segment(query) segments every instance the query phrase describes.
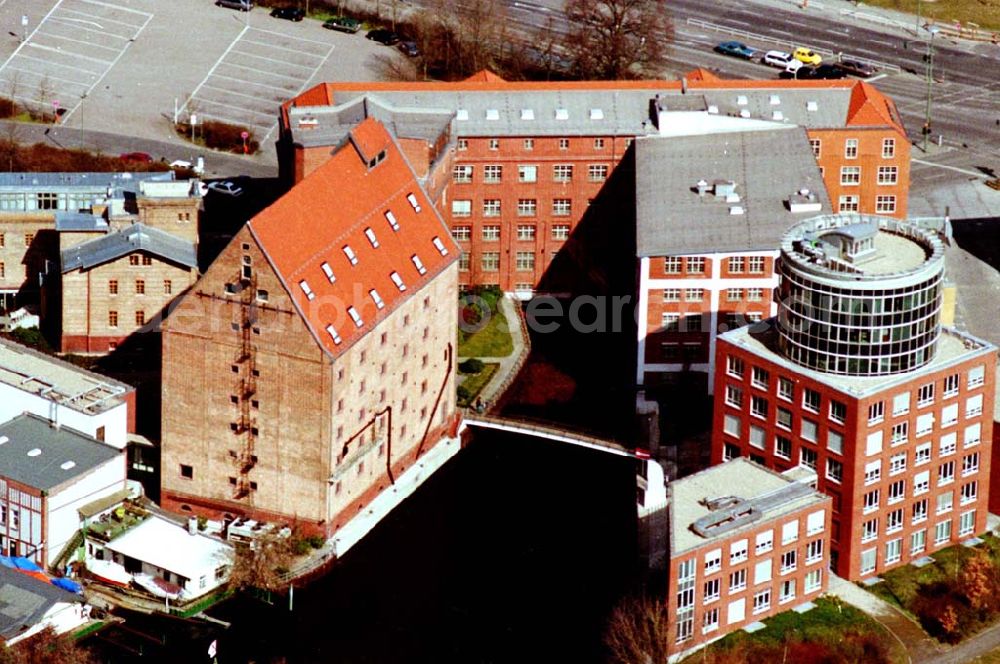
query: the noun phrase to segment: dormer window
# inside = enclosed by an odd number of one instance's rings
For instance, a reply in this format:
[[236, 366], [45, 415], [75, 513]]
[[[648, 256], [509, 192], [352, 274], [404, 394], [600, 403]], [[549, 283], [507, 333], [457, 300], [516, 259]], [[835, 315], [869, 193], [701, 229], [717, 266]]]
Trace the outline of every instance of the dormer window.
[[321, 263], [321, 268], [330, 283], [333, 283], [337, 280], [331, 266], [326, 262]]
[[432, 240], [434, 246], [442, 256], [446, 256], [448, 253], [448, 251], [439, 237], [435, 236]]
[[379, 248], [379, 243], [375, 234], [373, 230], [369, 227], [365, 228], [364, 232], [367, 238], [371, 244], [373, 248]]
[[372, 289], [368, 292], [378, 309], [384, 309], [385, 303], [378, 293], [376, 289]]
[[396, 286], [400, 292], [406, 291], [406, 286], [398, 272], [394, 271], [390, 273], [390, 278]]
[[737, 105], [742, 106], [746, 106], [748, 103], [748, 97], [745, 95], [738, 95], [737, 98]]
[[457, 109], [456, 114], [456, 119], [460, 121], [465, 121], [469, 119], [468, 109]]
[[410, 204], [417, 213], [421, 212], [421, 207], [414, 193], [407, 194], [407, 199]]
[[604, 114], [603, 109], [599, 108], [590, 108], [590, 120], [604, 120]]
[[344, 245], [343, 250], [344, 253], [352, 265], [356, 265], [358, 262], [357, 256], [353, 250], [349, 245]]
[[499, 111], [496, 109], [486, 109], [486, 119], [490, 121], [494, 121], [499, 120]]
[[521, 109], [521, 120], [534, 120], [535, 118], [533, 109], [529, 109]]
[[564, 108], [558, 108], [555, 112], [555, 120], [569, 120], [569, 114], [568, 109]]
[[338, 345], [343, 341], [332, 324], [328, 324], [325, 329], [335, 344]]
[[354, 307], [348, 307], [347, 312], [356, 326], [356, 327], [360, 327], [363, 325], [363, 321], [360, 315]]
[[309, 301], [315, 299], [315, 294], [309, 285], [306, 280], [301, 280], [299, 283], [300, 288], [306, 296]]
[[388, 223], [393, 231], [398, 231], [400, 227], [398, 222], [395, 216], [391, 210], [386, 210], [384, 215]]
[[418, 255], [414, 254], [411, 256], [411, 260], [420, 275], [424, 275], [427, 271], [424, 265]]

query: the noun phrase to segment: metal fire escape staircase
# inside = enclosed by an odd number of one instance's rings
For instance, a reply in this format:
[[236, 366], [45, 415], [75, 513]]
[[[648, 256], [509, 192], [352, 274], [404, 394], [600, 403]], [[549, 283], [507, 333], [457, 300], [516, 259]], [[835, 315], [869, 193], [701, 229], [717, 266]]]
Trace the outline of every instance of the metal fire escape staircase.
[[238, 280], [240, 291], [240, 321], [239, 328], [240, 342], [235, 361], [238, 371], [236, 390], [239, 411], [234, 432], [239, 439], [239, 446], [234, 460], [237, 467], [237, 479], [234, 499], [243, 499], [252, 495], [249, 474], [256, 464], [256, 441], [258, 434], [257, 424], [252, 403], [257, 391], [257, 349], [253, 341], [252, 330], [258, 319], [258, 308], [256, 302], [256, 275], [251, 273], [248, 277], [244, 271]]

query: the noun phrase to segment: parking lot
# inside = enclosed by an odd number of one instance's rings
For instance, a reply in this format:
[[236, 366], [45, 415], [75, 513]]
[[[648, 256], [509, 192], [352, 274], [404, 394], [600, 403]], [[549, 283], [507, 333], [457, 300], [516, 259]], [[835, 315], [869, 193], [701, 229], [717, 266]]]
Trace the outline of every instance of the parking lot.
[[186, 116], [195, 113], [200, 117], [249, 127], [261, 141], [268, 138], [276, 124], [276, 111], [282, 102], [304, 90], [333, 52], [334, 45], [259, 28], [249, 27], [243, 30], [213, 66], [181, 109], [181, 113]]

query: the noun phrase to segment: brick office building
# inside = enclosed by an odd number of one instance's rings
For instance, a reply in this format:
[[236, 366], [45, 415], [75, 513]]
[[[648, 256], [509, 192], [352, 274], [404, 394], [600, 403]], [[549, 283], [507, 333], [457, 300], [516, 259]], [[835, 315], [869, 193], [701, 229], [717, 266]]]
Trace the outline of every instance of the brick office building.
[[803, 603], [827, 590], [831, 499], [809, 486], [813, 476], [794, 480], [743, 458], [676, 480], [668, 485], [669, 515], [669, 564], [668, 619], [671, 625], [668, 646], [671, 662], [726, 634]]
[[[530, 296], [636, 138], [646, 136], [676, 136], [733, 132], [795, 124], [805, 129], [835, 211], [856, 211], [905, 216], [909, 177], [909, 143], [893, 103], [868, 83], [857, 81], [726, 81], [698, 69], [682, 81], [586, 82], [509, 82], [487, 73], [454, 83], [322, 83], [285, 104], [280, 117], [279, 163], [284, 178], [293, 183], [325, 161], [342, 136], [345, 117], [378, 117], [394, 128], [406, 155], [435, 155], [454, 141], [454, 159], [450, 182], [441, 182], [442, 212], [463, 252], [459, 269], [460, 284], [499, 284], [503, 289]], [[614, 223], [632, 225], [633, 219], [615, 219]], [[440, 128], [447, 125], [450, 133], [444, 141]]]
[[744, 455], [779, 471], [803, 465], [817, 472], [819, 489], [833, 498], [832, 546], [837, 574], [855, 580], [910, 562], [986, 529], [995, 377], [996, 347], [939, 324], [945, 249], [936, 237], [909, 224], [885, 218], [849, 215], [818, 217], [795, 226], [782, 239], [778, 270], [781, 277], [777, 318], [720, 335], [717, 348], [712, 463]]
[[165, 321], [163, 337], [162, 502], [170, 509], [216, 516], [241, 515], [297, 522], [307, 530], [331, 535], [371, 503], [375, 496], [457, 427], [454, 352], [458, 249], [400, 147], [382, 123], [370, 118], [346, 130], [345, 141], [337, 152], [272, 205], [247, 223]]

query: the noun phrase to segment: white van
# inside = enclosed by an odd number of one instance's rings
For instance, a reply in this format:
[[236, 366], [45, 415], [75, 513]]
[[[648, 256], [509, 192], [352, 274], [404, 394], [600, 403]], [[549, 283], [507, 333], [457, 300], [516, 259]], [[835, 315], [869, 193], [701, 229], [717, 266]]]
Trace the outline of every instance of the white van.
[[766, 52], [763, 58], [763, 63], [772, 66], [785, 69], [789, 66], [789, 64], [796, 61], [790, 53], [774, 50]]

